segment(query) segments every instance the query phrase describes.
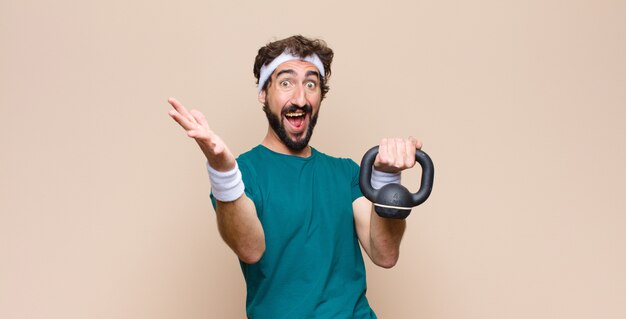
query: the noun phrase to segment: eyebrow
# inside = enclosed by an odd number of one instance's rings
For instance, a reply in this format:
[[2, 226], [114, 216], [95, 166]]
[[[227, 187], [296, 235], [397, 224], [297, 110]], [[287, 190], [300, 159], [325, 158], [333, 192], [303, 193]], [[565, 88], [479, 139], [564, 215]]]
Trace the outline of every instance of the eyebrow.
[[283, 74], [288, 73], [286, 74], [296, 75], [296, 72], [292, 69], [284, 69], [280, 71], [276, 74], [276, 76], [277, 78]]
[[[297, 73], [295, 70], [291, 69], [282, 69], [284, 70], [280, 70], [276, 75], [276, 79], [277, 78], [283, 74], [285, 74], [296, 75]], [[318, 80], [320, 77], [320, 73], [314, 70], [310, 70], [305, 73], [305, 77], [311, 76], [312, 75], [317, 76]]]
[[318, 80], [320, 77], [320, 76], [319, 72], [312, 70], [310, 70], [306, 72], [305, 77], [307, 77], [313, 75], [317, 76]]

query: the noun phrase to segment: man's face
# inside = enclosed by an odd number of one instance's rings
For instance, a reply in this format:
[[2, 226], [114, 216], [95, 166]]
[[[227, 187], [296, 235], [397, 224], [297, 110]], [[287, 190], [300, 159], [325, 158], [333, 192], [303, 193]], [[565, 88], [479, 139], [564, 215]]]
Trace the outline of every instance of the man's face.
[[266, 90], [259, 93], [259, 101], [264, 104], [264, 109], [271, 127], [283, 144], [292, 150], [297, 151], [304, 149], [308, 144], [317, 120], [321, 101], [320, 76], [318, 69], [311, 63], [298, 60], [283, 62], [271, 75], [271, 81]]

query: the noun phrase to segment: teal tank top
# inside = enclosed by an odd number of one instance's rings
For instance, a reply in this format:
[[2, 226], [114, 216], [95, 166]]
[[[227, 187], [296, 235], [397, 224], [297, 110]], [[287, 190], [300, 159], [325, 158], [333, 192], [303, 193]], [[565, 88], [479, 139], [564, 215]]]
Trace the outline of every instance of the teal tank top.
[[245, 186], [245, 193], [255, 204], [258, 216], [263, 226], [266, 242], [266, 251], [258, 263], [252, 264], [240, 263], [247, 287], [246, 310], [250, 319], [352, 318], [376, 318], [366, 299], [366, 277], [364, 264], [354, 224], [352, 201], [362, 196], [358, 183], [359, 166], [352, 160], [332, 157], [313, 149], [311, 157], [305, 158], [281, 154], [260, 145], [237, 157]]

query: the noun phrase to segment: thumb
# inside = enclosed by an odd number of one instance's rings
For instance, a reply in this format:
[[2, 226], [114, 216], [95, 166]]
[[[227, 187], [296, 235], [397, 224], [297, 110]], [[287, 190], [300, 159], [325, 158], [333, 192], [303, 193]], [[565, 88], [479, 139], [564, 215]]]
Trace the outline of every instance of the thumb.
[[408, 139], [414, 144], [416, 149], [421, 149], [423, 145], [421, 141], [410, 135]]

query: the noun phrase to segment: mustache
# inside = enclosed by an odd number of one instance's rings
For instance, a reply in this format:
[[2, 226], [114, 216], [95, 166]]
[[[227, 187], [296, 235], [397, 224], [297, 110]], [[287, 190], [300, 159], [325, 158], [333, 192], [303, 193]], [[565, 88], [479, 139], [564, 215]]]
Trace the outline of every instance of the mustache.
[[312, 108], [311, 106], [307, 104], [303, 106], [299, 106], [293, 104], [287, 107], [286, 107], [282, 110], [282, 114], [288, 113], [291, 112], [295, 112], [300, 110], [305, 112], [306, 113], [312, 113]]

